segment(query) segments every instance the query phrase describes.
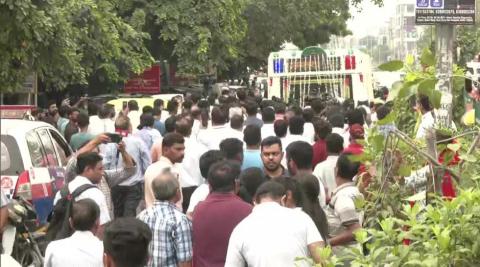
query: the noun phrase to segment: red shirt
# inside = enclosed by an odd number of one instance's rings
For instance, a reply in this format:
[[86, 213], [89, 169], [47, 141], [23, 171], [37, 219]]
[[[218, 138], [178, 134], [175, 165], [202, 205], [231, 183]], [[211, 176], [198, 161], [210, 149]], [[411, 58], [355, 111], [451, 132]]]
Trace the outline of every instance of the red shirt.
[[350, 153], [354, 155], [359, 155], [363, 153], [364, 148], [362, 144], [352, 143], [350, 143], [348, 147], [343, 150], [343, 153]]
[[211, 192], [208, 196], [205, 201], [200, 202], [195, 208], [192, 221], [193, 221], [193, 267], [223, 267], [225, 263], [229, 239], [232, 232], [236, 225], [251, 213], [252, 209], [251, 205], [245, 202], [232, 193], [223, 193]]
[[326, 141], [322, 139], [318, 139], [313, 145], [313, 152], [312, 167], [314, 167], [319, 163], [325, 160], [326, 160], [327, 156], [328, 156], [326, 146]]

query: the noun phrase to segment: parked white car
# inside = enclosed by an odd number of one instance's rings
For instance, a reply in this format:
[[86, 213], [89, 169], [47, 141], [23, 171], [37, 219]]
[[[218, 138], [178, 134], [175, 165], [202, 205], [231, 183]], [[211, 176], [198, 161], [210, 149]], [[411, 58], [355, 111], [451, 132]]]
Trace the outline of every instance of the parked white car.
[[73, 153], [68, 144], [56, 128], [44, 122], [13, 119], [0, 119], [1, 129], [0, 147], [1, 151], [1, 188], [8, 197], [19, 196], [32, 201], [37, 213], [40, 222], [45, 222], [49, 213], [53, 207], [53, 200], [55, 192], [62, 187], [64, 183], [64, 167], [66, 166], [68, 157]]

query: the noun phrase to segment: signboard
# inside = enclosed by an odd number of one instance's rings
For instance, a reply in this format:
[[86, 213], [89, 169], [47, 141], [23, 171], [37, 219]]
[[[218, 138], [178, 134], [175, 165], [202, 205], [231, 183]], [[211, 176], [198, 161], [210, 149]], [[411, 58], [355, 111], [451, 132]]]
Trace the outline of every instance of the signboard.
[[160, 67], [159, 65], [155, 65], [150, 68], [144, 71], [143, 73], [132, 78], [127, 81], [124, 88], [126, 93], [134, 93], [155, 94], [159, 94], [160, 92], [161, 76]]
[[433, 25], [438, 24], [461, 25], [475, 25], [475, 0], [416, 0], [415, 23], [418, 25]]

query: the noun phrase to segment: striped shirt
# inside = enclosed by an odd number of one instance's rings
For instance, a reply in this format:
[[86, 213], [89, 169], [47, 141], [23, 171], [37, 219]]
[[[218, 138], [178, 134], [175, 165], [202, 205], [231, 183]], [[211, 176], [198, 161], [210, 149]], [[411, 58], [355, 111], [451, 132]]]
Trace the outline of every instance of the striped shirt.
[[147, 209], [138, 215], [138, 218], [147, 224], [153, 232], [153, 238], [149, 246], [149, 253], [151, 257], [148, 262], [147, 267], [159, 266], [166, 267], [176, 267], [179, 262], [186, 262], [192, 260], [192, 224], [188, 218], [176, 208], [175, 204], [168, 201], [155, 201], [152, 207]]

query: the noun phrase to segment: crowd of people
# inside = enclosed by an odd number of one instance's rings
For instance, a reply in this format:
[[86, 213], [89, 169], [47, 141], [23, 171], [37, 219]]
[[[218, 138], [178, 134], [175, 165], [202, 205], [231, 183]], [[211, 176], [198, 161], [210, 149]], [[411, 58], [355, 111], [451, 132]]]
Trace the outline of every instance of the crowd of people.
[[[363, 197], [356, 184], [360, 171], [360, 163], [354, 161], [351, 156], [362, 153], [366, 129], [387, 116], [391, 106], [378, 101], [369, 105], [354, 105], [353, 101], [338, 102], [334, 100], [313, 99], [304, 107], [290, 106], [278, 99], [266, 100], [242, 89], [234, 95], [227, 93], [202, 99], [200, 95], [190, 94], [183, 99], [172, 98], [165, 107], [163, 100], [156, 100], [153, 106], [140, 107], [133, 99], [118, 113], [109, 103], [101, 106], [81, 100], [75, 107], [64, 101], [57, 110], [56, 102], [49, 105], [47, 115], [41, 119], [56, 126], [76, 152], [69, 160], [65, 179], [70, 193], [86, 184], [95, 185], [76, 196], [70, 216], [70, 225], [74, 232], [71, 236], [50, 242], [45, 255], [45, 266], [64, 266], [68, 261], [83, 266], [292, 266], [309, 266], [310, 261], [321, 262], [319, 248], [331, 245], [335, 253], [341, 254], [345, 247], [355, 246], [354, 231], [362, 227], [363, 213], [355, 207], [355, 199]], [[394, 125], [382, 125], [386, 134]], [[55, 202], [62, 197], [58, 193]]]

